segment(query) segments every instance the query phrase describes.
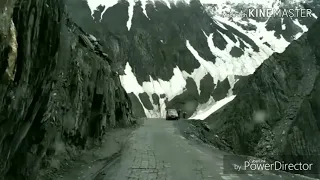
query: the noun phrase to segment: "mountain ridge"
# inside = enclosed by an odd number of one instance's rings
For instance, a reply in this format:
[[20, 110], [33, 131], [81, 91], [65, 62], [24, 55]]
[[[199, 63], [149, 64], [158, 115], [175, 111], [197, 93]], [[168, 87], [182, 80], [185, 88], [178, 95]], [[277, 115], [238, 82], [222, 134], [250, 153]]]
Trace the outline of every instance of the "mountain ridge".
[[[204, 5], [199, 1], [192, 1], [188, 4], [182, 3], [169, 7], [163, 2], [155, 1], [154, 4], [146, 3], [144, 12], [144, 4], [139, 1], [135, 2], [134, 6], [129, 2], [122, 0], [112, 6], [100, 6], [92, 13], [87, 4], [70, 1], [67, 6], [72, 17], [81, 26], [100, 40], [104, 49], [129, 75], [121, 75], [123, 85], [133, 101], [138, 105], [140, 104], [138, 116], [156, 117], [163, 116], [166, 108], [172, 107], [186, 109], [188, 117], [195, 117], [200, 106], [206, 103], [210, 106], [220, 99], [233, 95], [232, 90], [239, 77], [246, 76], [253, 73], [258, 66], [274, 52], [282, 52], [289, 43], [281, 35], [293, 40], [300, 36], [315, 19], [307, 19], [283, 20], [287, 28], [282, 30], [282, 19], [270, 19], [264, 23], [253, 19], [240, 21], [247, 22], [247, 26], [256, 26], [257, 31], [247, 29], [233, 23], [238, 19], [230, 20], [225, 17], [213, 17], [212, 10], [209, 5]], [[130, 30], [126, 27], [129, 17], [129, 8], [133, 8], [131, 12], [132, 18]], [[207, 87], [203, 84], [213, 83], [215, 86], [208, 86], [209, 90], [201, 92], [200, 87]], [[153, 102], [152, 96], [157, 96], [160, 102]], [[214, 94], [220, 94], [218, 98], [213, 99]], [[265, 40], [276, 39], [268, 44]], [[143, 100], [138, 96], [144, 96]], [[224, 81], [227, 85], [222, 86]], [[278, 36], [282, 39], [277, 40]]]
[[206, 118], [205, 122], [211, 127], [211, 132], [206, 134], [209, 140], [221, 148], [235, 153], [293, 163], [305, 162], [306, 163], [313, 163], [316, 167], [309, 171], [296, 172], [319, 178], [319, 155], [320, 119], [319, 112], [320, 102], [318, 97], [320, 81], [320, 45], [319, 41], [320, 19], [308, 31], [297, 40], [292, 42], [282, 54], [276, 53], [271, 56], [257, 69], [255, 73], [249, 76], [247, 82], [240, 89], [235, 99]]

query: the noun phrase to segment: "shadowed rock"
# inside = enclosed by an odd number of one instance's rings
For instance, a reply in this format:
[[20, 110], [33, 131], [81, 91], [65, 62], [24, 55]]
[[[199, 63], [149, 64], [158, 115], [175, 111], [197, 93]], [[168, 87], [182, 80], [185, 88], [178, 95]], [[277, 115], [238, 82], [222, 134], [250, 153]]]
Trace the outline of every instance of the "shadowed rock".
[[[0, 85], [0, 179], [11, 180], [36, 179], [40, 168], [46, 167], [46, 160], [50, 159], [51, 155], [55, 155], [68, 152], [67, 156], [73, 153], [72, 147], [85, 148], [90, 139], [98, 140], [105, 132], [107, 128], [129, 125], [131, 121], [131, 103], [128, 96], [122, 87], [119, 78], [111, 68], [110, 59], [104, 54], [98, 44], [94, 42], [94, 38], [85, 32], [70, 20], [64, 11], [64, 5], [62, 0], [32, 0], [26, 1], [18, 0], [13, 7], [13, 1], [7, 1], [8, 5], [0, 3], [0, 73], [1, 78]], [[15, 50], [12, 42], [15, 42], [15, 35], [17, 46]], [[15, 51], [17, 56], [12, 55]]]
[[140, 92], [139, 97], [142, 103], [146, 109], [151, 110], [153, 109], [153, 106], [151, 102], [147, 93], [141, 93]]
[[129, 93], [128, 95], [130, 98], [130, 100], [132, 104], [132, 111], [133, 115], [135, 118], [146, 117], [146, 115], [144, 111], [144, 109], [142, 105], [136, 95], [132, 93]]
[[[209, 116], [206, 120], [211, 128], [212, 135], [215, 135], [225, 144], [223, 149], [229, 150], [235, 153], [263, 157], [270, 159], [294, 163], [305, 162], [312, 163], [316, 166], [310, 171], [295, 172], [319, 178], [320, 132], [320, 118], [319, 114], [320, 100], [319, 96], [320, 78], [320, 71], [319, 67], [320, 63], [320, 19], [302, 37], [295, 41], [281, 54], [275, 53], [258, 68], [254, 74], [244, 79], [237, 87], [237, 97], [231, 102], [213, 114]], [[217, 141], [213, 140], [214, 143], [218, 145]]]

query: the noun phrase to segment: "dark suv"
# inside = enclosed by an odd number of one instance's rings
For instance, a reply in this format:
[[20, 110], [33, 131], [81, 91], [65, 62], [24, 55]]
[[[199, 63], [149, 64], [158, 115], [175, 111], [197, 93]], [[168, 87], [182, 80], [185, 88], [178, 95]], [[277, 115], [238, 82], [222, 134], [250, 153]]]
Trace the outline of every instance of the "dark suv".
[[179, 116], [177, 110], [173, 109], [168, 109], [166, 115], [166, 119], [169, 120], [178, 120], [179, 118]]

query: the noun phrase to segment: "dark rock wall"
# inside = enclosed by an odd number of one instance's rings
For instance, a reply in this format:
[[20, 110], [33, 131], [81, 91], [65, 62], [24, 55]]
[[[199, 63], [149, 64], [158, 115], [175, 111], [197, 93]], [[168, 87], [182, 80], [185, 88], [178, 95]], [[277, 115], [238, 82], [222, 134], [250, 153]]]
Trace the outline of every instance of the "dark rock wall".
[[[320, 118], [319, 114], [320, 100], [319, 94], [320, 80], [320, 71], [319, 67], [320, 63], [320, 19], [310, 29], [308, 33], [304, 34], [299, 40], [295, 41], [281, 54], [276, 53], [263, 63], [252, 76], [250, 76], [237, 88], [238, 93], [237, 97], [231, 102], [224, 107], [207, 118], [208, 123], [212, 128], [212, 133], [217, 134], [221, 141], [226, 142], [233, 152], [240, 154], [244, 154], [283, 160], [291, 162], [306, 162], [318, 164], [320, 153]], [[319, 165], [314, 171], [319, 175]], [[303, 173], [311, 173], [309, 172], [300, 172]]]
[[[150, 76], [154, 79], [160, 78], [166, 81], [170, 80], [173, 75], [173, 69], [177, 66], [188, 73], [192, 73], [194, 69], [198, 68], [200, 64], [191, 53], [186, 46], [186, 40], [189, 39], [190, 43], [198, 52], [200, 56], [209, 61], [215, 62], [215, 57], [211, 52], [208, 45], [206, 36], [203, 34], [215, 33], [214, 38], [215, 44], [219, 45], [222, 50], [226, 48], [226, 43], [219, 31], [225, 34], [231, 39], [236, 41], [236, 36], [240, 37], [241, 41], [248, 43], [254, 50], [259, 51], [258, 47], [250, 38], [233, 28], [227, 31], [216, 24], [206, 12], [199, 1], [195, 0], [188, 5], [180, 3], [170, 9], [164, 3], [157, 1], [154, 6], [150, 4], [147, 5], [146, 10], [150, 20], [144, 14], [140, 2], [136, 2], [130, 31], [128, 31], [126, 24], [128, 20], [128, 9], [129, 3], [124, 0], [120, 2], [112, 7], [108, 8], [101, 19], [101, 13], [105, 9], [102, 7], [92, 15], [96, 18], [94, 21], [90, 15], [90, 10], [85, 1], [69, 0], [66, 4], [71, 17], [82, 27], [87, 31], [99, 38], [104, 49], [112, 58], [124, 66], [128, 61], [141, 86], [143, 81], [150, 81]], [[181, 104], [196, 103], [195, 107], [200, 103], [207, 102], [211, 94], [215, 93], [213, 88], [206, 84], [213, 84], [213, 78], [209, 73], [206, 80], [201, 82], [202, 88], [208, 86], [210, 89], [204, 91], [200, 99], [197, 89], [193, 85], [186, 88], [185, 94], [191, 95], [188, 99], [177, 97], [168, 106], [176, 108], [181, 108]], [[183, 109], [191, 115], [195, 109], [193, 105]], [[150, 104], [150, 99], [145, 97], [144, 104]], [[187, 83], [195, 84], [192, 79], [188, 79]], [[228, 89], [221, 89], [227, 86], [223, 86], [219, 89], [228, 92]], [[138, 112], [135, 114], [140, 114], [140, 106], [139, 109], [133, 109]], [[227, 94], [220, 92], [221, 96]]]
[[[14, 68], [10, 62], [14, 62], [15, 60], [16, 51], [14, 50], [16, 46], [14, 44], [16, 43], [14, 26], [11, 17], [13, 12], [13, 8], [12, 8], [15, 1], [13, 0], [11, 1], [6, 1], [0, 2], [0, 25], [1, 23], [0, 30], [0, 56], [2, 57], [0, 60], [0, 74], [5, 74], [1, 79], [2, 81], [6, 81], [10, 79], [11, 77], [11, 80], [13, 75], [12, 75]], [[13, 59], [14, 59], [13, 61], [9, 61]]]
[[[112, 58], [124, 66], [128, 61], [140, 84], [144, 81], [149, 81], [151, 75], [154, 79], [160, 78], [167, 81], [173, 76], [173, 68], [177, 66], [181, 69], [189, 73], [200, 66], [199, 62], [193, 56], [186, 46], [186, 40], [189, 40], [191, 45], [197, 50], [200, 56], [208, 61], [215, 62], [216, 57], [210, 52], [204, 32], [208, 35], [214, 33], [213, 40], [215, 45], [222, 50], [226, 49], [227, 42], [219, 32], [223, 33], [233, 41], [237, 41], [236, 37], [239, 37], [241, 48], [234, 47], [230, 53], [234, 57], [238, 57], [242, 56], [246, 46], [253, 49], [257, 52], [260, 50], [257, 44], [246, 35], [241, 33], [236, 29], [227, 25], [224, 25], [228, 30], [222, 28], [214, 22], [209, 14], [205, 10], [208, 5], [202, 6], [198, 0], [194, 0], [188, 5], [181, 3], [174, 5], [169, 9], [166, 4], [160, 1], [155, 2], [155, 7], [151, 4], [147, 4], [146, 9], [149, 19], [144, 14], [139, 1], [136, 2], [130, 32], [127, 28], [128, 14], [128, 9], [129, 3], [124, 0], [106, 10], [101, 19], [101, 13], [104, 12], [104, 7], [100, 6], [93, 16], [95, 20], [91, 17], [89, 8], [86, 1], [72, 0], [68, 0], [67, 5], [68, 11], [78, 24], [88, 32], [94, 35], [100, 39], [104, 49]], [[228, 80], [214, 84], [210, 80], [215, 78], [208, 74], [205, 80], [201, 81], [200, 87], [203, 91], [199, 98], [198, 91], [194, 91], [194, 88], [186, 88], [186, 94], [191, 95], [192, 100], [178, 97], [168, 105], [175, 104], [174, 108], [180, 108], [180, 104], [187, 104], [195, 98], [196, 104], [207, 102], [211, 94], [216, 101], [224, 98], [230, 88]], [[275, 19], [269, 18], [267, 28], [271, 31], [275, 31], [275, 36], [280, 37], [280, 35], [284, 36], [288, 41], [292, 41], [295, 34], [302, 31], [301, 27], [296, 26], [291, 19], [283, 22], [288, 29], [282, 30], [281, 18]], [[316, 19], [313, 18], [303, 18], [298, 20], [309, 27]], [[194, 108], [186, 109], [193, 114]]]
[[134, 117], [137, 118], [146, 117], [146, 115], [143, 107], [137, 96], [133, 93], [129, 93], [128, 95], [129, 95], [130, 100], [132, 104], [132, 112]]
[[[186, 112], [186, 117], [190, 117], [195, 111], [200, 100], [200, 96], [198, 95], [198, 91], [197, 86], [193, 79], [191, 78], [187, 78], [186, 80], [186, 84], [185, 91], [182, 93], [178, 95], [177, 95], [171, 100], [167, 103], [166, 104], [168, 109], [180, 109]], [[213, 85], [212, 81], [211, 84]]]
[[[96, 43], [88, 40], [89, 36], [70, 20], [64, 12], [64, 5], [62, 0], [18, 0], [15, 5], [11, 4], [6, 5], [7, 9], [15, 8], [12, 15], [14, 26], [10, 25], [11, 17], [8, 13], [4, 14], [4, 5], [0, 3], [0, 40], [0, 60], [1, 64], [0, 99], [0, 179], [12, 180], [29, 179], [35, 179], [49, 150], [53, 154], [58, 151], [53, 145], [59, 136], [65, 146], [77, 146], [84, 149], [89, 139], [97, 139], [103, 135], [107, 128], [111, 127], [128, 125], [131, 121], [131, 104], [127, 95], [121, 85], [118, 75], [112, 68], [112, 61], [98, 48], [94, 48]], [[16, 34], [17, 50], [13, 47]], [[11, 71], [7, 71], [10, 64], [14, 64]], [[9, 62], [10, 57], [14, 57], [13, 61]], [[14, 28], [16, 29], [16, 33], [12, 33]]]

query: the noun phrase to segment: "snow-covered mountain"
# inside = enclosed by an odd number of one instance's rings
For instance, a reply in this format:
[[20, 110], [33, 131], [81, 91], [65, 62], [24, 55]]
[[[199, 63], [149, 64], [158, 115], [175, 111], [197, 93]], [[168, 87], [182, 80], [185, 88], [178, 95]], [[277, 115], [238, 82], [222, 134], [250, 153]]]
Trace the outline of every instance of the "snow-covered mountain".
[[[70, 0], [67, 5], [68, 11], [73, 19], [85, 29], [99, 39], [103, 48], [114, 61], [114, 67], [120, 69], [124, 66], [124, 74], [119, 71], [122, 85], [129, 95], [134, 105], [136, 116], [159, 117], [165, 115], [165, 108], [178, 108], [186, 110], [190, 118], [204, 119], [217, 109], [233, 99], [237, 94], [232, 90], [236, 83], [244, 77], [253, 73], [258, 66], [274, 52], [279, 53], [283, 52], [290, 42], [300, 37], [316, 19], [320, 9], [316, 1], [279, 0], [253, 1], [243, 0], [221, 1], [217, 2], [208, 0], [183, 0], [177, 1], [163, 0], [159, 1], [155, 0], [128, 0], [116, 1], [118, 0], [100, 2], [96, 0], [80, 1]], [[270, 10], [274, 12], [278, 10], [286, 11], [296, 9], [306, 13], [293, 16], [282, 14], [283, 16], [269, 16], [262, 14], [255, 16], [251, 16], [252, 10]], [[306, 12], [311, 12], [308, 17]]]

